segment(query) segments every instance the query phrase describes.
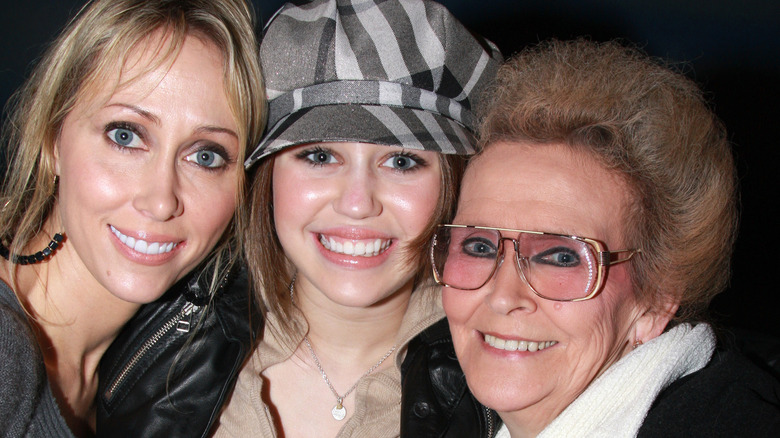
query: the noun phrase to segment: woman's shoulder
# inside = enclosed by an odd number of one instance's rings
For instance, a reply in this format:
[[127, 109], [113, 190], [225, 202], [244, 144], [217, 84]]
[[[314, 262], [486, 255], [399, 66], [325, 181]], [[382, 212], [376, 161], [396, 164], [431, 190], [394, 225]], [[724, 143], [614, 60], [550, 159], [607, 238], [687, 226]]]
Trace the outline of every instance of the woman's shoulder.
[[705, 368], [679, 379], [659, 394], [638, 433], [640, 437], [664, 436], [669, 437], [724, 436], [737, 437], [742, 436], [754, 438], [780, 436], [780, 380], [752, 362], [736, 350], [718, 350]]
[[4, 382], [0, 395], [0, 436], [24, 436], [34, 427], [33, 423], [47, 384], [45, 368], [33, 333], [24, 313], [12, 294], [6, 287], [0, 286], [4, 290], [0, 292], [0, 382]]
[[[0, 282], [0, 354], [27, 353], [25, 356], [32, 354], [33, 355], [38, 352], [35, 342], [35, 338], [32, 329], [22, 308], [14, 294], [4, 283]], [[10, 366], [17, 367], [18, 359], [14, 359], [9, 363], [4, 362], [0, 365], [4, 369]]]

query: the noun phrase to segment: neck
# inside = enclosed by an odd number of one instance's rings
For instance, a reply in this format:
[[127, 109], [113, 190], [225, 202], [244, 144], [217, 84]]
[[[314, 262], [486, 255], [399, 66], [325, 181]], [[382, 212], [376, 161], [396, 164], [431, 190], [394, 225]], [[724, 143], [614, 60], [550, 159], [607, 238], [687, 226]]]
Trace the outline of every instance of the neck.
[[411, 296], [412, 287], [411, 282], [389, 297], [368, 307], [353, 307], [340, 305], [329, 300], [322, 294], [310, 293], [311, 284], [303, 280], [296, 287], [295, 302], [301, 309], [309, 326], [308, 337], [318, 354], [326, 362], [350, 363], [372, 365], [394, 345]]
[[521, 423], [511, 422], [512, 419], [506, 415], [499, 415], [506, 426], [511, 438], [529, 438], [537, 436], [544, 428], [546, 424], [539, 427], [527, 427], [528, 425]]
[[97, 283], [91, 275], [74, 265], [70, 249], [66, 247], [58, 250], [57, 254], [42, 263], [21, 266], [2, 260], [1, 279], [12, 286], [19, 300], [29, 315], [45, 364], [50, 385], [59, 405], [62, 414], [71, 430], [78, 435], [93, 436], [95, 428], [95, 399], [98, 381], [97, 370], [100, 359], [121, 328], [138, 309], [139, 305], [119, 300]]
[[[111, 294], [81, 269], [73, 266], [70, 247], [60, 248], [57, 254], [44, 263], [17, 267], [16, 291], [32, 318], [48, 368], [61, 375], [77, 370], [86, 382], [96, 377], [98, 362], [121, 328], [138, 309], [139, 305], [122, 301]], [[57, 378], [50, 371], [50, 377]]]

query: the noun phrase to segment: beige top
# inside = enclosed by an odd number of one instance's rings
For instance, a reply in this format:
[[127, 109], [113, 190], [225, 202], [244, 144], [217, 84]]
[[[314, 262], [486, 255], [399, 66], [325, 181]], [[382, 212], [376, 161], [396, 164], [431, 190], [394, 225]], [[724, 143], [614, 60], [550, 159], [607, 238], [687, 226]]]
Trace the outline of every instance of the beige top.
[[[413, 291], [396, 340], [398, 347], [392, 356], [394, 365], [362, 378], [355, 391], [355, 412], [345, 423], [338, 433], [337, 438], [351, 438], [362, 437], [369, 438], [398, 437], [400, 433], [401, 379], [400, 367], [411, 340], [422, 331], [444, 317], [440, 296], [440, 287], [433, 285]], [[235, 390], [223, 411], [214, 430], [214, 437], [258, 437], [273, 438], [277, 437], [272, 417], [261, 396], [263, 382], [261, 374], [267, 368], [285, 360], [295, 353], [266, 331], [267, 336], [260, 344], [242, 370], [239, 375]], [[303, 341], [302, 335], [295, 345]]]

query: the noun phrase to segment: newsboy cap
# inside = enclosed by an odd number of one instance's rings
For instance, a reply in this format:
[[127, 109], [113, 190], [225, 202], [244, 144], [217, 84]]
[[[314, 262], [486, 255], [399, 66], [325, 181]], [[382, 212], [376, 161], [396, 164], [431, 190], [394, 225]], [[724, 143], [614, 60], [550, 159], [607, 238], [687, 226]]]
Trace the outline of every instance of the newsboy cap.
[[473, 154], [477, 118], [474, 113], [475, 103], [493, 78], [501, 60], [501, 54], [493, 43], [472, 35], [443, 5], [427, 0], [316, 0], [301, 4], [286, 4], [274, 14], [265, 29], [260, 52], [269, 100], [269, 120], [266, 135], [245, 162], [247, 168], [263, 157], [288, 147], [315, 142], [362, 142], [441, 152], [447, 154]]

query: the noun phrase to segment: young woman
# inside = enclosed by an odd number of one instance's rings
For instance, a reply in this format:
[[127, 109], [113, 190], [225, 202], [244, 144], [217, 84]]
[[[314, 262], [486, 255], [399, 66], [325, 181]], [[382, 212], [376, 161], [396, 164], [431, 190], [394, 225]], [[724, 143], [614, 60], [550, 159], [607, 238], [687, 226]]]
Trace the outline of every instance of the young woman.
[[419, 247], [426, 245], [436, 224], [451, 214], [464, 154], [473, 153], [474, 104], [497, 68], [498, 52], [491, 44], [478, 41], [439, 4], [425, 1], [380, 2], [317, 1], [297, 6], [285, 5], [267, 26], [260, 50], [270, 98], [269, 132], [246, 164], [260, 161], [251, 191], [251, 221], [245, 236], [247, 261], [256, 289], [261, 292], [266, 318], [262, 342], [239, 376], [239, 382], [216, 430], [216, 436], [366, 436], [399, 436], [401, 386], [399, 365], [413, 336], [443, 317], [437, 290], [431, 283]]
[[244, 1], [164, 2], [136, 0], [97, 0], [80, 12], [46, 53], [21, 92], [6, 131], [9, 165], [0, 200], [0, 332], [0, 373], [4, 386], [0, 400], [0, 436], [81, 436], [94, 434], [98, 362], [119, 331], [144, 303], [152, 302], [210, 256], [214, 266], [230, 266], [233, 216], [243, 191], [243, 158], [246, 145], [255, 141], [263, 125], [262, 83], [254, 49], [251, 13]]

